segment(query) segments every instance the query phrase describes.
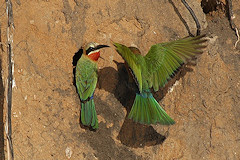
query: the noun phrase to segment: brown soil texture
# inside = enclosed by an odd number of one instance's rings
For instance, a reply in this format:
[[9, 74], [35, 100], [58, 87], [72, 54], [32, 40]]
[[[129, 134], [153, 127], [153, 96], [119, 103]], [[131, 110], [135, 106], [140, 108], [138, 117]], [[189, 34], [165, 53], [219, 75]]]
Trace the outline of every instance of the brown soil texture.
[[[195, 1], [189, 2], [200, 22], [203, 34], [206, 34], [208, 40], [206, 49], [197, 59], [182, 68], [176, 77], [172, 79], [166, 87], [154, 94], [157, 100], [166, 111], [177, 123], [172, 126], [153, 125], [149, 126], [135, 123], [126, 118], [134, 99], [135, 94], [128, 86], [128, 75], [124, 67], [122, 58], [117, 54], [112, 45], [112, 40], [129, 46], [136, 46], [145, 54], [153, 44], [179, 39], [196, 33], [195, 23], [188, 11], [179, 0], [164, 0], [160, 1], [138, 0], [115, 0], [111, 1], [97, 0], [12, 0], [15, 29], [13, 35], [14, 80], [12, 114], [12, 137], [15, 160], [61, 160], [66, 159], [79, 160], [83, 159], [90, 160], [94, 159], [105, 160], [111, 159], [118, 160], [146, 159], [157, 160], [171, 160], [175, 159], [192, 160], [208, 159], [213, 160], [240, 160], [240, 154], [240, 54], [240, 44], [234, 48], [237, 38], [228, 21], [225, 1], [218, 1], [218, 6], [206, 6], [207, 1]], [[99, 128], [96, 132], [81, 126], [79, 122], [80, 112], [80, 101], [73, 80], [73, 63], [76, 59], [77, 51], [85, 44], [92, 41], [108, 45], [112, 48], [102, 49], [101, 57], [98, 62], [99, 72], [99, 78], [94, 98], [99, 121]], [[0, 68], [2, 72], [0, 80], [0, 139], [0, 154], [2, 159], [7, 158], [6, 145], [6, 136], [3, 136], [6, 110], [6, 99], [7, 59], [6, 45], [2, 45], [4, 49], [0, 51], [1, 55]], [[6, 24], [5, 2], [2, 0], [0, 13], [1, 37], [2, 43], [6, 42]], [[233, 9], [236, 25], [240, 29], [240, 0], [233, 0]], [[205, 10], [201, 9], [201, 3]]]

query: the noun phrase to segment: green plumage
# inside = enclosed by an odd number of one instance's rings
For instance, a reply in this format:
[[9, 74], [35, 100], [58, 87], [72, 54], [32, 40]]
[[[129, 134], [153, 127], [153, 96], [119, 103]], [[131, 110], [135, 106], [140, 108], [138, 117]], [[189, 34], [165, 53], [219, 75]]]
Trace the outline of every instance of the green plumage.
[[175, 123], [167, 114], [161, 107], [155, 99], [150, 91], [146, 91], [144, 92], [139, 94], [137, 93], [135, 98], [133, 106], [129, 114], [129, 118], [132, 119], [137, 122], [145, 124], [154, 124], [159, 123], [165, 125], [170, 125]]
[[76, 76], [75, 74], [76, 80], [76, 84], [79, 96], [80, 96], [81, 104], [81, 121], [83, 125], [90, 126], [94, 129], [98, 129], [98, 121], [93, 98], [94, 91], [96, 87], [97, 81], [97, 63], [90, 59], [85, 55], [81, 55], [83, 56], [78, 60], [76, 68]]
[[[197, 54], [203, 53], [200, 49], [206, 47], [201, 44], [207, 40], [201, 39], [205, 36], [199, 36], [195, 37], [190, 37], [170, 42], [164, 43], [160, 43], [152, 46], [146, 56], [143, 56], [140, 54], [133, 53], [133, 49], [117, 43], [114, 43], [117, 51], [123, 58], [131, 69], [134, 75], [137, 84], [139, 89], [140, 95], [137, 94], [132, 108], [128, 117], [136, 121], [141, 123], [152, 124], [158, 123], [163, 124], [167, 124], [167, 125], [175, 123], [166, 113], [156, 101], [152, 96], [150, 92], [150, 88], [154, 88], [154, 91], [158, 91], [160, 87], [164, 87], [167, 82], [170, 78], [177, 70], [177, 69], [189, 59], [193, 58]], [[140, 96], [143, 95], [150, 95], [145, 98], [147, 96]]]
[[91, 99], [90, 100], [84, 103], [81, 103], [81, 120], [82, 124], [87, 125], [85, 126], [90, 126], [94, 129], [97, 129], [98, 127], [98, 121], [96, 112], [95, 107], [94, 101], [95, 100]]

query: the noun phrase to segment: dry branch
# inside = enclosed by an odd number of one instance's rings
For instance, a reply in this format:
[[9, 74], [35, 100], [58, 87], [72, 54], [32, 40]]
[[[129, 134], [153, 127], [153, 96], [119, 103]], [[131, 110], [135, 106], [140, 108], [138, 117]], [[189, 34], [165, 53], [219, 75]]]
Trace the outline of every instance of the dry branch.
[[192, 9], [185, 0], [182, 0], [182, 2], [188, 10], [193, 18], [196, 24], [197, 30], [196, 34], [197, 36], [201, 34], [200, 33], [201, 27], [199, 22], [193, 10]]
[[7, 141], [7, 150], [8, 160], [13, 160], [14, 158], [13, 147], [12, 143], [12, 139], [11, 135], [12, 135], [11, 117], [12, 99], [12, 90], [13, 70], [13, 48], [13, 34], [12, 32], [14, 28], [13, 17], [12, 5], [11, 0], [6, 0], [6, 10], [8, 23], [7, 30], [7, 44], [8, 62], [8, 77], [7, 82], [8, 87], [6, 100], [7, 104], [6, 121], [5, 129], [6, 133]]

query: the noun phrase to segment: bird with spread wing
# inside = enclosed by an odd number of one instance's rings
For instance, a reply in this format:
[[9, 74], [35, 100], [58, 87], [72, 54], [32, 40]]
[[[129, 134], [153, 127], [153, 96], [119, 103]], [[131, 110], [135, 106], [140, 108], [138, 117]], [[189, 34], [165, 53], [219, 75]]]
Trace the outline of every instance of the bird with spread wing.
[[137, 48], [133, 47], [127, 47], [124, 45], [118, 43], [114, 43], [116, 50], [120, 56], [124, 59], [127, 64], [132, 75], [138, 87], [138, 91], [139, 91], [136, 95], [134, 102], [128, 117], [134, 121], [145, 124], [154, 124], [159, 123], [165, 125], [171, 125], [175, 123], [175, 122], [164, 110], [155, 99], [152, 94], [150, 90], [152, 88], [156, 91], [165, 86], [169, 79], [176, 73], [180, 66], [181, 66], [191, 59], [197, 55], [202, 53], [202, 49], [206, 47], [203, 43], [207, 41], [202, 34], [201, 36], [189, 37], [169, 42], [156, 44], [152, 46], [146, 55], [142, 56], [140, 52]]

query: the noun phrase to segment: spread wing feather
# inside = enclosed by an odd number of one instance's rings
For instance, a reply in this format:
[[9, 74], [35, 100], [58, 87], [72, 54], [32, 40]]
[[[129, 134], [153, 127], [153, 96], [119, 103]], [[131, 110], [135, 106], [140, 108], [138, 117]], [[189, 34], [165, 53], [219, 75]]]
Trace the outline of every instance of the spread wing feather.
[[196, 55], [202, 53], [201, 49], [207, 47], [202, 44], [203, 43], [207, 40], [203, 39], [204, 35], [200, 36], [194, 37], [190, 37], [170, 42], [157, 44], [152, 46], [149, 51], [147, 55], [144, 57], [147, 67], [147, 72], [142, 76], [147, 79], [149, 89], [153, 87], [156, 92], [160, 87], [164, 87], [164, 86], [167, 82], [174, 74], [181, 65], [185, 63]]
[[202, 44], [207, 40], [203, 39], [204, 35], [201, 36], [190, 37], [170, 42], [157, 44], [152, 46], [146, 56], [143, 56], [139, 54], [134, 54], [131, 49], [122, 44], [114, 43], [117, 51], [123, 58], [127, 63], [133, 72], [136, 78], [138, 83], [139, 90], [141, 93], [143, 88], [151, 88], [153, 87], [156, 92], [160, 87], [164, 87], [167, 82], [175, 73], [181, 65], [185, 63], [196, 55], [202, 53], [201, 49], [207, 47]]
[[135, 77], [137, 81], [140, 93], [142, 90], [142, 74], [141, 65], [143, 65], [144, 61], [143, 56], [137, 54], [133, 54], [133, 53], [130, 48], [129, 48], [124, 45], [118, 43], [114, 43], [114, 47], [115, 46], [117, 51], [127, 63], [128, 65], [131, 69], [132, 70]]

